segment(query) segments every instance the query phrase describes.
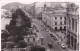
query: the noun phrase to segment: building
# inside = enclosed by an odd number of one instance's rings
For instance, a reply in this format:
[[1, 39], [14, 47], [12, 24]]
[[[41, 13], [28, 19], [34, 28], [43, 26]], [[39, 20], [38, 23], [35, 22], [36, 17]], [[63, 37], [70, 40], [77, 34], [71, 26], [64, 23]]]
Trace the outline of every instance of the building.
[[45, 3], [44, 5], [44, 9], [42, 13], [42, 19], [45, 24], [54, 30], [58, 31], [61, 30], [66, 30], [66, 16], [67, 18], [66, 12], [66, 8], [63, 8], [60, 4], [58, 8], [57, 7], [51, 8], [53, 7], [47, 7]]
[[[67, 34], [68, 35], [68, 45], [71, 49], [77, 49], [79, 47], [78, 45], [79, 45], [79, 40], [78, 39], [79, 39], [79, 29], [78, 29], [79, 28], [79, 12], [78, 12], [78, 6], [73, 3], [68, 3], [68, 5], [67, 5], [67, 11], [68, 11], [67, 17], [68, 16], [67, 19], [68, 19], [68, 34]], [[77, 47], [78, 46], [78, 47]]]
[[68, 41], [68, 47], [72, 49], [78, 49], [79, 47], [79, 28], [78, 30], [79, 26], [79, 11], [78, 13], [79, 9], [78, 10], [79, 7], [73, 3], [68, 3], [66, 4], [67, 6], [68, 7], [64, 8], [63, 7], [59, 5], [57, 8], [57, 6], [53, 8], [51, 7], [47, 7], [45, 3], [44, 5], [44, 9], [42, 13], [42, 21], [48, 26], [54, 30], [58, 31], [58, 30], [62, 31], [60, 30], [65, 30], [66, 32], [66, 34], [68, 39], [67, 43]]
[[9, 11], [5, 9], [1, 9], [1, 18], [11, 18], [12, 17], [12, 13]]
[[38, 39], [37, 34], [33, 33], [34, 34], [30, 34], [26, 36], [24, 36], [24, 40], [27, 44], [28, 42], [28, 45], [36, 45], [37, 43], [37, 37]]

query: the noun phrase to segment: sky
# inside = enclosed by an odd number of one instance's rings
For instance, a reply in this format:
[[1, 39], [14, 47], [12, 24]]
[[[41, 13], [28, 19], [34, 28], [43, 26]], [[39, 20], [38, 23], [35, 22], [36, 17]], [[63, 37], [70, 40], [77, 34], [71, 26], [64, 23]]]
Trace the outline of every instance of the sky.
[[2, 2], [1, 0], [1, 6], [5, 5], [12, 2], [19, 2], [25, 4], [30, 4], [34, 2], [30, 1], [28, 1], [30, 2], [21, 0], [20, 1], [18, 0], [12, 0], [14, 1], [8, 0], [8, 2], [7, 2], [3, 0]]
[[0, 2], [1, 6], [2, 6], [8, 3], [15, 2], [19, 2], [25, 4], [30, 4], [34, 2], [53, 2], [51, 1], [56, 2], [74, 2], [79, 5], [80, 1], [73, 0], [75, 1], [71, 0], [0, 0]]

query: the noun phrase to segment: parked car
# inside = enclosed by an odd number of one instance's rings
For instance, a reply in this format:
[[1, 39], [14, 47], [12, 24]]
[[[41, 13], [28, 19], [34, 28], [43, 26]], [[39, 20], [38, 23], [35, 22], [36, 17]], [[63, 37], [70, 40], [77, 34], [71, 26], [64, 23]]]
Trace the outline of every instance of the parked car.
[[53, 34], [50, 34], [51, 37], [53, 37]]
[[49, 48], [52, 48], [52, 46], [53, 48], [52, 43], [49, 42], [48, 44]]
[[62, 43], [58, 42], [59, 45]]
[[43, 29], [46, 30], [46, 28]]
[[42, 37], [40, 37], [41, 43], [41, 45], [44, 45], [44, 38]]
[[45, 39], [42, 37], [40, 37], [41, 41], [43, 41]]
[[58, 39], [54, 36], [53, 39], [56, 40]]
[[61, 44], [61, 46], [63, 49], [67, 49], [66, 48], [65, 44]]
[[50, 34], [51, 38], [52, 36], [54, 40], [58, 40], [57, 39], [53, 34]]
[[39, 30], [36, 30], [36, 32], [39, 32]]

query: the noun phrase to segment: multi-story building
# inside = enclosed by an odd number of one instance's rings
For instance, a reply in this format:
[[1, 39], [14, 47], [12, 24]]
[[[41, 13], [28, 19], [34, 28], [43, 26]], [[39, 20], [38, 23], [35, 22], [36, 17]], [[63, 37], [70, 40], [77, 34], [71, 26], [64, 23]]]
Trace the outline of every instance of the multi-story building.
[[58, 7], [60, 8], [54, 7], [56, 8], [47, 7], [45, 3], [44, 5], [44, 9], [42, 13], [42, 18], [43, 22], [47, 24], [47, 26], [51, 27], [52, 29], [57, 31], [60, 30], [66, 30], [66, 16], [67, 18], [66, 12], [66, 8], [64, 8], [61, 6]]
[[78, 41], [79, 37], [79, 28], [78, 30], [79, 26], [79, 15], [78, 8], [80, 8], [76, 5], [72, 3], [67, 3], [66, 6], [67, 4], [67, 8], [64, 8], [59, 5], [58, 9], [57, 6], [53, 8], [51, 7], [47, 7], [45, 3], [44, 5], [44, 9], [42, 13], [42, 19], [45, 24], [50, 27], [54, 30], [66, 30], [66, 33], [68, 34], [66, 34], [68, 38], [68, 47], [72, 48], [73, 49], [77, 49], [79, 46], [78, 47], [79, 43], [79, 39]]
[[79, 37], [78, 38], [79, 34], [79, 30], [78, 32], [79, 28], [78, 30], [79, 26], [79, 19], [78, 6], [73, 3], [68, 3], [67, 7], [68, 15], [67, 13], [68, 25], [68, 35], [67, 33], [68, 37], [68, 43], [69, 47], [73, 49], [77, 49], [79, 47], [77, 47], [79, 44], [79, 39], [78, 41]]

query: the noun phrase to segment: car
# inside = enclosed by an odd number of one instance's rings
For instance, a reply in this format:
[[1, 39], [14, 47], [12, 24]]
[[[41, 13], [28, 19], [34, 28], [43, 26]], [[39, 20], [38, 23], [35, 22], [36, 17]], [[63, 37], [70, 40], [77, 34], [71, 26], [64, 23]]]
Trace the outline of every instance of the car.
[[50, 34], [51, 37], [53, 37], [53, 34]]
[[39, 32], [39, 30], [36, 30], [36, 32]]
[[52, 48], [53, 47], [51, 42], [48, 43], [49, 48]]
[[58, 42], [59, 45], [62, 43]]
[[51, 33], [51, 31], [48, 31], [48, 33]]
[[46, 30], [46, 28], [43, 29]]
[[54, 35], [53, 38], [54, 40], [58, 40], [57, 39]]
[[66, 48], [65, 44], [61, 44], [61, 46], [63, 49], [67, 49]]
[[53, 34], [50, 34], [51, 38], [52, 36], [54, 40], [58, 40], [57, 39]]
[[58, 40], [57, 39], [53, 34], [50, 34], [51, 38], [52, 36], [54, 40]]
[[40, 37], [41, 41], [43, 41], [45, 39], [42, 37]]

